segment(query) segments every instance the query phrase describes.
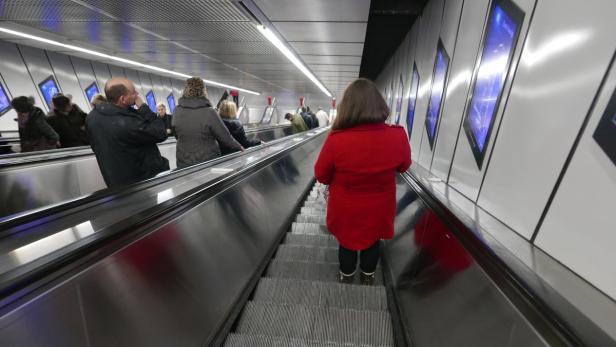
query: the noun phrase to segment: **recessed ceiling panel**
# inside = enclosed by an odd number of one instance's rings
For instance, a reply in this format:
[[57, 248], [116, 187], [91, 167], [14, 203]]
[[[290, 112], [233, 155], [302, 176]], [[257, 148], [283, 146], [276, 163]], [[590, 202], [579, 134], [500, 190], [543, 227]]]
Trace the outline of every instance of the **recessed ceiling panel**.
[[302, 58], [307, 65], [316, 64], [331, 64], [336, 65], [334, 64], [351, 65], [357, 65], [361, 64], [361, 57], [351, 56], [331, 56], [309, 55], [303, 55]]
[[318, 55], [350, 55], [361, 56], [363, 52], [363, 43], [348, 43], [326, 42], [290, 42], [290, 44], [297, 53], [301, 55], [305, 54]]
[[308, 1], [304, 0], [256, 0], [255, 2], [271, 21], [354, 21], [367, 22], [369, 14], [370, 0], [312, 0]]
[[363, 43], [365, 38], [367, 23], [343, 22], [274, 22], [273, 24], [276, 28], [284, 37], [288, 41], [323, 42], [346, 42]]

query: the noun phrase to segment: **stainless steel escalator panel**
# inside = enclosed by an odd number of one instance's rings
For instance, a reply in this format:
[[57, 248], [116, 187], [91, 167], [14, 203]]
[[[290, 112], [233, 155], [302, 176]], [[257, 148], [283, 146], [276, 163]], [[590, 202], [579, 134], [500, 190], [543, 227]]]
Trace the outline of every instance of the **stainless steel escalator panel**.
[[260, 264], [288, 227], [288, 222], [303, 193], [312, 180], [312, 167], [323, 137], [295, 148], [282, 158], [254, 173], [137, 240], [114, 251], [101, 251], [100, 260], [93, 260], [74, 271], [45, 285], [29, 295], [5, 306], [0, 313], [0, 341], [13, 346], [163, 346], [210, 345], [230, 312], [243, 294], [246, 285], [260, 270]]
[[[37, 261], [44, 262], [43, 258], [52, 253], [58, 254], [71, 251], [69, 247], [79, 243], [86, 243], [88, 239], [96, 239], [98, 233], [105, 230], [120, 221], [179, 196], [197, 187], [203, 186], [221, 177], [254, 165], [255, 162], [264, 160], [298, 144], [290, 139], [282, 142], [276, 146], [265, 147], [237, 157], [226, 163], [196, 171], [178, 179], [170, 180], [143, 190], [114, 199], [101, 198], [97, 205], [93, 205], [86, 209], [76, 211], [67, 217], [36, 224], [32, 226], [20, 226], [16, 228], [15, 237], [5, 237], [0, 240], [0, 285], [3, 274]], [[288, 177], [289, 181], [294, 178]]]

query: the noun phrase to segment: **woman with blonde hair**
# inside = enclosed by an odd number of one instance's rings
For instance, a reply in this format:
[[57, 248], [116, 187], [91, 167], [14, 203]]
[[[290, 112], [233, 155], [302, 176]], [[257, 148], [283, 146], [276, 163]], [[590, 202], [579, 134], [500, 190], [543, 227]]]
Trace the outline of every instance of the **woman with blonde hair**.
[[[262, 143], [259, 139], [253, 140], [247, 139], [244, 128], [237, 118], [237, 109], [236, 105], [233, 101], [223, 100], [220, 105], [219, 109], [219, 113], [225, 125], [234, 139], [238, 142], [245, 148], [253, 147], [261, 144]], [[222, 155], [231, 153], [237, 151], [222, 145], [220, 145]]]
[[351, 283], [357, 267], [358, 251], [360, 260], [360, 282], [364, 284], [372, 284], [379, 257], [379, 249], [380, 239], [392, 239], [396, 204], [395, 178], [397, 173], [406, 171], [411, 163], [410, 147], [404, 129], [399, 126], [393, 126], [385, 124], [389, 111], [385, 101], [375, 85], [371, 81], [362, 78], [353, 82], [346, 88], [330, 133], [323, 146], [315, 166], [315, 176], [318, 181], [329, 186], [329, 195], [327, 205], [327, 227], [340, 243], [338, 255], [340, 266], [339, 280], [344, 283]]
[[187, 80], [182, 96], [179, 100], [172, 120], [177, 140], [176, 157], [178, 168], [183, 168], [213, 159], [221, 156], [219, 144], [236, 151], [243, 150], [242, 146], [232, 137], [208, 99], [203, 80], [197, 77], [192, 77]]

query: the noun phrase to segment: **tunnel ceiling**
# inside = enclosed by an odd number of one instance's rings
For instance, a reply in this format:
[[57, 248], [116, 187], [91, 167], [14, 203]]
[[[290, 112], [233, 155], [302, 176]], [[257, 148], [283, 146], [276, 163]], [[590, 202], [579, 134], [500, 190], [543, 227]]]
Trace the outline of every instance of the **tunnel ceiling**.
[[[0, 5], [0, 24], [14, 29], [29, 28], [31, 33], [44, 32], [48, 38], [56, 39], [122, 57], [188, 74], [261, 92], [311, 94], [325, 97], [322, 92], [257, 31], [253, 18], [238, 7], [238, 1], [226, 0], [180, 1], [156, 0], [140, 1], [92, 0], [1, 0]], [[254, 1], [270, 19], [275, 27], [328, 89], [336, 95], [349, 81], [358, 76], [370, 4], [369, 0], [259, 0]], [[0, 39], [30, 45], [30, 42], [1, 34]], [[59, 48], [42, 47], [51, 50], [62, 52]], [[79, 55], [72, 52], [64, 51], [68, 54]]]
[[360, 71], [360, 76], [374, 80], [383, 69], [422, 12], [428, 0], [373, 0], [370, 6], [370, 10]]

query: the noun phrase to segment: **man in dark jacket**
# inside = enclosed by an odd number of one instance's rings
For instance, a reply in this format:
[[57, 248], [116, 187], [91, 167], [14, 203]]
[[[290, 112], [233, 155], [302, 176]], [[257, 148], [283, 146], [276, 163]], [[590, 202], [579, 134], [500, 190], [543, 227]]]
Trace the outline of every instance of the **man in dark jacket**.
[[85, 121], [87, 114], [75, 107], [67, 96], [60, 94], [56, 94], [52, 99], [52, 103], [54, 108], [48, 115], [47, 121], [52, 128], [57, 132], [60, 138], [61, 147], [64, 148], [82, 146], [88, 145], [87, 136], [85, 130]]
[[306, 113], [310, 116], [312, 124], [312, 128], [317, 128], [320, 126], [319, 121], [315, 114], [310, 110], [310, 107], [305, 108], [307, 109]]
[[[95, 155], [102, 174], [108, 187], [115, 187], [147, 179], [153, 177], [159, 173], [169, 169], [169, 164], [167, 159], [161, 156], [157, 143], [165, 141], [167, 137], [164, 122], [154, 114], [138, 95], [132, 82], [125, 78], [112, 78], [105, 84], [105, 91], [107, 102], [99, 104], [89, 114], [86, 119], [88, 137]], [[137, 105], [137, 110], [131, 107]]]
[[157, 116], [164, 121], [165, 125], [166, 134], [169, 136], [175, 136], [175, 132], [173, 127], [172, 124], [172, 115], [168, 114], [167, 113], [166, 105], [160, 102], [157, 106]]
[[47, 122], [44, 112], [39, 108], [34, 106], [34, 102], [33, 98], [24, 96], [14, 98], [11, 102], [11, 106], [16, 110], [18, 116], [17, 120], [19, 129], [21, 152], [27, 152], [54, 149], [60, 146], [59, 136]]
[[301, 110], [300, 115], [308, 129], [308, 130], [314, 128], [312, 120], [312, 118], [308, 115], [306, 107], [302, 107]]

